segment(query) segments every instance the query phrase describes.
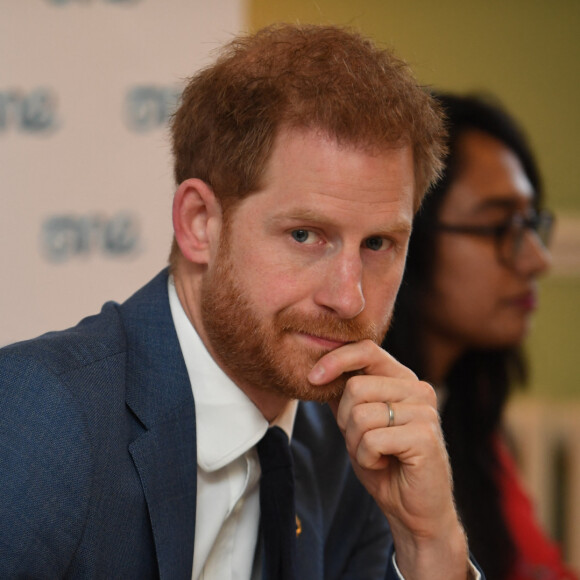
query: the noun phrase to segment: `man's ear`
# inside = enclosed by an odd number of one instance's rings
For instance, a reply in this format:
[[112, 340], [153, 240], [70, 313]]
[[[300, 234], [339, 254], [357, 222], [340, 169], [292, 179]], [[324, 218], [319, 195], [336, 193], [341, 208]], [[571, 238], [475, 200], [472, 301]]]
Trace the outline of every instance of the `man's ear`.
[[173, 223], [175, 238], [184, 257], [189, 261], [200, 264], [208, 263], [210, 256], [210, 250], [212, 243], [217, 243], [221, 227], [222, 212], [220, 204], [210, 186], [201, 180], [192, 178], [185, 181], [180, 184], [174, 196], [173, 207]]

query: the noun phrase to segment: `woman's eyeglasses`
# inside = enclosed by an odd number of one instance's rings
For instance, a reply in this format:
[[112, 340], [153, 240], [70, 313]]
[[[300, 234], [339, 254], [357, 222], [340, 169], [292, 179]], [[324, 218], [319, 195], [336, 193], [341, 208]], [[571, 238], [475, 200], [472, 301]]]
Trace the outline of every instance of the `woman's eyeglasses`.
[[461, 225], [457, 224], [435, 223], [434, 227], [438, 230], [451, 233], [493, 238], [496, 246], [498, 260], [503, 264], [511, 268], [515, 265], [522, 248], [526, 230], [533, 231], [544, 248], [549, 247], [554, 221], [554, 214], [548, 210], [543, 210], [538, 213], [534, 212], [532, 215], [513, 214], [507, 222], [491, 226]]

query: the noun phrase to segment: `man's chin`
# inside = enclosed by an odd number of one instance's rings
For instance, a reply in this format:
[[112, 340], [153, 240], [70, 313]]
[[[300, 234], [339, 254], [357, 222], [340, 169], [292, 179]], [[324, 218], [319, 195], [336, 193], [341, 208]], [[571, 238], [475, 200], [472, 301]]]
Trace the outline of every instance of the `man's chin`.
[[321, 403], [327, 403], [333, 400], [340, 399], [344, 391], [346, 383], [348, 377], [342, 376], [324, 385], [313, 385], [309, 383], [297, 388], [293, 389], [293, 393], [292, 398], [304, 401], [311, 401]]

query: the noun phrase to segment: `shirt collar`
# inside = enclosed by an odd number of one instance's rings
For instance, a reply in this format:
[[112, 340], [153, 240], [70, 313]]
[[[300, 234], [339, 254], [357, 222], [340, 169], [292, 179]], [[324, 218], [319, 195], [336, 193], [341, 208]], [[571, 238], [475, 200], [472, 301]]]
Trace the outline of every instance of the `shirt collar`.
[[[196, 407], [197, 461], [200, 468], [209, 472], [222, 468], [252, 448], [264, 435], [269, 426], [268, 422], [254, 404], [245, 394], [223, 371], [213, 359], [186, 314], [178, 298], [172, 276], [168, 283], [169, 303], [174, 324], [192, 388]], [[297, 407], [297, 401], [291, 401], [271, 424], [280, 426], [291, 439]]]

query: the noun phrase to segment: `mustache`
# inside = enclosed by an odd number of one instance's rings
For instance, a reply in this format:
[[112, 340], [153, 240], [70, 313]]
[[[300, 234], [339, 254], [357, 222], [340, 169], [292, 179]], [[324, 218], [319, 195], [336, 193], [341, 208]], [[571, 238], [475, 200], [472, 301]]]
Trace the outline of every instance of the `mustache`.
[[291, 311], [284, 311], [278, 314], [277, 326], [283, 332], [293, 332], [310, 335], [341, 342], [357, 342], [368, 339], [378, 344], [382, 339], [378, 329], [374, 323], [365, 323], [357, 319], [341, 319], [329, 313], [321, 313], [314, 316], [309, 316]]

